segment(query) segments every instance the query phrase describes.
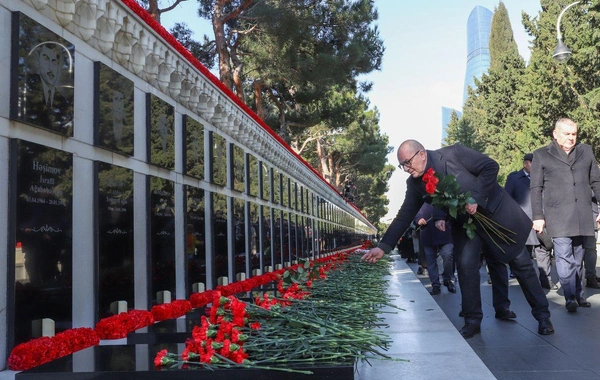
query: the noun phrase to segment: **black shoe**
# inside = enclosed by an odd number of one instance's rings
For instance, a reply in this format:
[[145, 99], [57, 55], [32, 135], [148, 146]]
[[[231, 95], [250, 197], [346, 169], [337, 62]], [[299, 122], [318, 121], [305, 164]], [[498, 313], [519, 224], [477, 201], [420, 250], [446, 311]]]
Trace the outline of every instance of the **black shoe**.
[[565, 305], [566, 309], [570, 312], [574, 312], [576, 311], [578, 307], [578, 303], [574, 300], [571, 299], [567, 301]]
[[444, 281], [444, 286], [446, 286], [449, 292], [452, 293], [456, 293], [456, 288], [452, 281]]
[[481, 332], [480, 327], [481, 326], [469, 323], [465, 323], [465, 324], [459, 331], [462, 337], [466, 339], [470, 338], [477, 334]]
[[590, 288], [599, 289], [600, 289], [600, 282], [597, 281], [595, 276], [591, 276], [586, 279], [586, 287]]
[[539, 320], [538, 330], [538, 334], [543, 335], [550, 335], [554, 333], [554, 329], [552, 324], [549, 318], [547, 318]]
[[589, 302], [584, 298], [579, 298], [578, 297], [577, 302], [580, 308], [581, 307], [591, 307], [591, 303]]
[[433, 286], [432, 290], [429, 293], [432, 295], [437, 295], [441, 293], [441, 290], [439, 286]]
[[418, 270], [417, 271], [417, 275], [423, 275], [423, 268], [419, 266]]
[[496, 319], [505, 320], [509, 320], [517, 318], [516, 314], [512, 311], [509, 309], [503, 309], [505, 310], [500, 310], [496, 311], [495, 316]]

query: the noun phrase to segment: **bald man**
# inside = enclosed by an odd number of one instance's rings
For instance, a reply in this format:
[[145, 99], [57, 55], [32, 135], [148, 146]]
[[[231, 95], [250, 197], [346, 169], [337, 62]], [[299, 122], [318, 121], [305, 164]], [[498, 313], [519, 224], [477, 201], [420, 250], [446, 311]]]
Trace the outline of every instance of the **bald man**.
[[[401, 234], [406, 230], [424, 202], [431, 203], [432, 199], [426, 191], [422, 176], [430, 168], [442, 175], [454, 175], [462, 193], [469, 192], [476, 203], [466, 205], [464, 212], [450, 219], [462, 301], [462, 312], [465, 324], [460, 330], [462, 336], [467, 339], [479, 333], [482, 316], [479, 269], [481, 251], [502, 263], [508, 263], [516, 277], [538, 323], [538, 334], [547, 335], [554, 333], [548, 308], [548, 301], [537, 277], [535, 270], [525, 247], [525, 243], [532, 226], [531, 220], [497, 182], [498, 164], [486, 155], [458, 144], [435, 150], [427, 150], [417, 140], [406, 140], [399, 146], [397, 153], [399, 167], [409, 174], [406, 193], [402, 206], [376, 248], [372, 249], [361, 258], [367, 262], [375, 262], [391, 251]], [[510, 237], [516, 242], [499, 243], [492, 240], [477, 223], [475, 236], [470, 239], [462, 225], [477, 211], [516, 233]], [[441, 229], [445, 228], [445, 220], [435, 220], [435, 227]]]

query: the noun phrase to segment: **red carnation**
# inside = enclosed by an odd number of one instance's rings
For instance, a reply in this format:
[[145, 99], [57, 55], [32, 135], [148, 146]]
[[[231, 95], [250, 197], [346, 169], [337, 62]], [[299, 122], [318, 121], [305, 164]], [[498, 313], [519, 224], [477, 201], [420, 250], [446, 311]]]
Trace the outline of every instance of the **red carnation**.
[[436, 190], [439, 180], [435, 175], [435, 171], [431, 168], [426, 171], [422, 178], [423, 182], [425, 182], [425, 189], [428, 194], [434, 194]]

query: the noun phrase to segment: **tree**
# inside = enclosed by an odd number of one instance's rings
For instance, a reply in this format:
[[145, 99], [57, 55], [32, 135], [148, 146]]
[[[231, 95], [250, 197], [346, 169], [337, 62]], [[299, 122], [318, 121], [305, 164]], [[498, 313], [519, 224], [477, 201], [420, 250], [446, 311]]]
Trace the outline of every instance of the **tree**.
[[256, 27], [255, 21], [246, 15], [255, 5], [264, 3], [254, 0], [198, 0], [199, 8], [198, 13], [200, 17], [211, 20], [215, 39], [215, 47], [217, 55], [220, 79], [227, 87], [231, 89], [244, 101], [244, 90], [242, 80], [243, 63], [240, 57], [239, 47], [243, 37], [253, 31]]
[[595, 152], [599, 152], [600, 144], [599, 130], [600, 126], [597, 96], [600, 85], [600, 70], [599, 66], [600, 36], [597, 32], [600, 26], [598, 11], [600, 7], [597, 1], [572, 7], [561, 18], [561, 27], [564, 43], [572, 49], [573, 55], [566, 64], [559, 64], [550, 57], [556, 44], [555, 24], [559, 14], [565, 5], [551, 1], [542, 1], [542, 12], [534, 19], [527, 15], [523, 15], [524, 24], [529, 34], [534, 37], [531, 61], [527, 71], [527, 85], [523, 89], [523, 98], [528, 99], [530, 105], [527, 110], [527, 118], [533, 121], [538, 128], [534, 137], [539, 141], [539, 145], [548, 143], [555, 121], [559, 118], [565, 116], [572, 118], [579, 124], [579, 140], [593, 146]]
[[505, 5], [501, 2], [494, 12], [489, 43], [491, 61], [488, 73], [483, 75], [481, 79], [476, 82], [476, 88], [470, 91], [463, 114], [463, 125], [457, 125], [456, 131], [462, 131], [468, 135], [463, 137], [476, 147], [496, 160], [500, 165], [499, 177], [501, 182], [508, 173], [514, 170], [521, 161], [523, 154], [531, 150], [520, 136], [524, 125], [522, 107], [523, 103], [518, 101], [518, 92], [522, 85], [525, 68], [524, 60], [519, 56], [517, 47], [513, 37], [511, 26]]
[[305, 0], [272, 0], [265, 2], [268, 6], [254, 7], [251, 12], [255, 19], [260, 21], [255, 33], [250, 34], [243, 40], [244, 50], [253, 53], [244, 57], [248, 80], [252, 82], [254, 106], [260, 116], [277, 130], [281, 136], [293, 145], [294, 135], [319, 123], [318, 103], [327, 93], [332, 86], [358, 91], [356, 78], [360, 75], [379, 69], [384, 48], [377, 29], [372, 23], [378, 18], [372, 1], [366, 0], [309, 1]]
[[[392, 165], [386, 163], [382, 170], [366, 174], [364, 173], [356, 176], [355, 182], [358, 190], [358, 197], [355, 198], [354, 203], [371, 221], [378, 221], [387, 214], [387, 207], [389, 200], [385, 195], [389, 189], [388, 182], [391, 175], [396, 168]], [[385, 228], [381, 228], [377, 223], [375, 223], [380, 231], [385, 231]]]
[[388, 146], [388, 138], [380, 133], [379, 124], [379, 112], [375, 109], [370, 111], [368, 101], [361, 95], [356, 95], [350, 91], [342, 91], [335, 88], [330, 90], [328, 96], [322, 100], [320, 106], [323, 111], [321, 115], [321, 123], [305, 131], [303, 138], [304, 142], [301, 150], [304, 156], [320, 173], [326, 180], [341, 191], [343, 183], [354, 176], [361, 173], [371, 173], [383, 170], [386, 161], [386, 157], [392, 148]]
[[459, 143], [470, 148], [480, 151], [483, 151], [483, 146], [479, 143], [477, 134], [466, 117], [459, 118], [456, 112], [453, 111], [448, 125], [447, 136], [444, 141], [444, 146], [453, 145], [451, 144]]
[[170, 30], [170, 32], [173, 36], [180, 43], [196, 58], [206, 67], [211, 70], [214, 66], [216, 57], [215, 42], [214, 40], [209, 40], [208, 36], [203, 36], [203, 43], [198, 42], [192, 38], [193, 31], [189, 29], [186, 23], [176, 23]]
[[161, 23], [161, 14], [173, 10], [178, 5], [183, 2], [188, 0], [175, 0], [169, 5], [164, 8], [160, 8], [161, 0], [136, 0], [140, 5], [146, 9], [146, 10], [151, 16], [154, 19], [159, 23]]
[[504, 56], [518, 56], [518, 47], [514, 39], [510, 21], [508, 16], [508, 12], [503, 2], [501, 0], [493, 15], [491, 27], [491, 33], [489, 41], [490, 63], [490, 69], [496, 69], [498, 65], [500, 65]]

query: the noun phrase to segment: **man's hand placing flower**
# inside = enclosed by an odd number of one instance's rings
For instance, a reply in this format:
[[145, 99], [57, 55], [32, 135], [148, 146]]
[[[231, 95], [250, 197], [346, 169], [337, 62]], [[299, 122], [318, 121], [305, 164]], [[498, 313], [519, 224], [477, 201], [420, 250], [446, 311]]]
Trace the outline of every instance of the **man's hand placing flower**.
[[361, 257], [361, 260], [370, 263], [374, 263], [381, 259], [384, 255], [385, 254], [383, 250], [377, 247], [375, 247]]

